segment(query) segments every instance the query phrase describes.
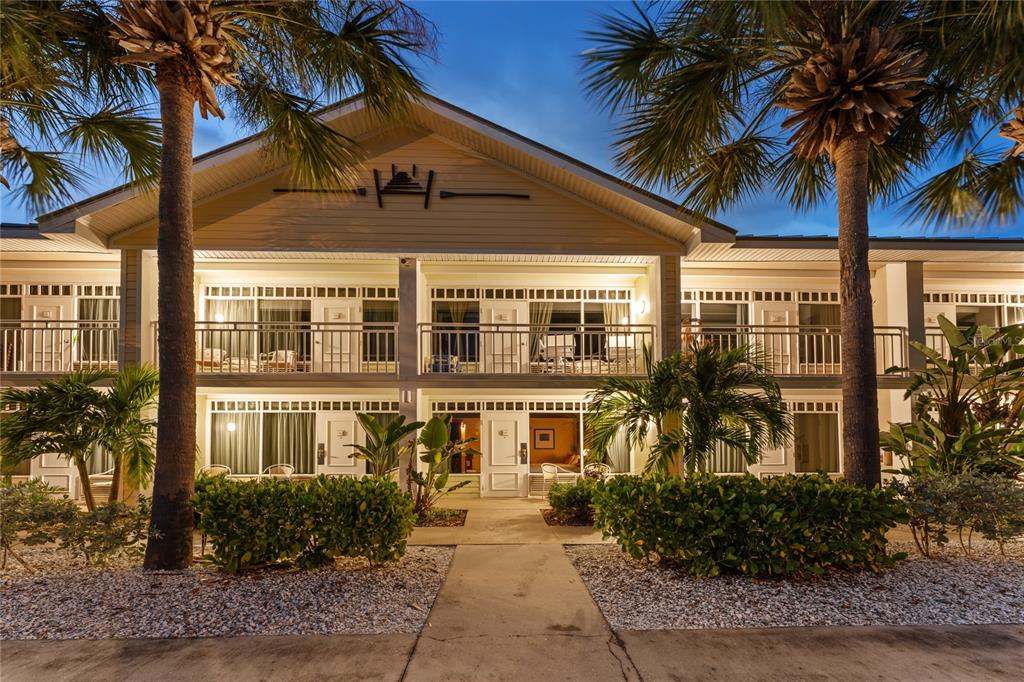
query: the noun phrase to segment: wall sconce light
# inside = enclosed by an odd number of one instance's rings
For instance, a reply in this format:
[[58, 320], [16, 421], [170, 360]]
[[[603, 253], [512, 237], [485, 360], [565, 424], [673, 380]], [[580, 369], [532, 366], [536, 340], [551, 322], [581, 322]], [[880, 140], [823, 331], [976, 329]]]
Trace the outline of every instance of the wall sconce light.
[[400, 397], [402, 404], [413, 404], [414, 400], [413, 391], [409, 389], [402, 389]]
[[646, 313], [648, 309], [648, 303], [647, 299], [642, 297], [638, 302], [638, 311], [641, 316]]
[[221, 313], [216, 313], [214, 317], [215, 322], [219, 323], [223, 323], [225, 320], [224, 315]]
[[229, 433], [233, 433], [237, 430], [237, 426], [235, 422], [228, 422], [226, 425], [226, 429]]

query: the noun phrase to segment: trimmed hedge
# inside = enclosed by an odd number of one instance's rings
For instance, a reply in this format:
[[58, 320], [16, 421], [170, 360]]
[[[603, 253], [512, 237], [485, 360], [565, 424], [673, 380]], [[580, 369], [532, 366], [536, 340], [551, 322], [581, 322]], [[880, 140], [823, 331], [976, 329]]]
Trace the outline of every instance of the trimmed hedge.
[[866, 569], [877, 571], [904, 555], [887, 555], [885, 532], [908, 517], [892, 490], [867, 489], [822, 475], [789, 476], [760, 480], [752, 476], [718, 477], [708, 474], [686, 478], [670, 476], [616, 477], [605, 483], [595, 496], [595, 524], [608, 537], [615, 537], [622, 549], [636, 559], [655, 559], [676, 564], [697, 576], [714, 576], [724, 572], [752, 575], [821, 574], [830, 569]]
[[593, 504], [593, 498], [600, 485], [595, 479], [579, 478], [573, 484], [555, 483], [550, 486], [548, 493], [548, 501], [556, 515], [562, 522], [571, 521], [591, 523], [594, 515]]
[[270, 479], [241, 481], [215, 477], [200, 477], [192, 505], [198, 516], [198, 527], [213, 544], [213, 561], [231, 574], [248, 568], [278, 563], [292, 563], [305, 569], [329, 564], [337, 557], [363, 557], [377, 564], [404, 556], [407, 538], [413, 527], [412, 501], [393, 481], [376, 478], [353, 479], [320, 476], [314, 479], [301, 481]]

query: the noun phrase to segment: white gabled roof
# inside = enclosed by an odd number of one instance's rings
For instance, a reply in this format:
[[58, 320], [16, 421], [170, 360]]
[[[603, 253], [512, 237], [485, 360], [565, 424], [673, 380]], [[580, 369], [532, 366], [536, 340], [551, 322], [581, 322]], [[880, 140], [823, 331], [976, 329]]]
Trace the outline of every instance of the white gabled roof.
[[[432, 96], [427, 96], [411, 106], [409, 117], [403, 124], [416, 126], [580, 198], [636, 224], [644, 226], [682, 245], [704, 242], [731, 242], [736, 232], [721, 224], [696, 218], [682, 211], [673, 203]], [[156, 188], [142, 190], [131, 186], [121, 186], [40, 217], [39, 228], [43, 234], [75, 233], [95, 242], [96, 246], [107, 245], [111, 237], [153, 219], [156, 214]], [[194, 162], [194, 197], [197, 202], [282, 167], [271, 162], [263, 152], [260, 136], [253, 136], [197, 157]], [[322, 116], [329, 124], [353, 139], [364, 141], [379, 134], [384, 127], [368, 110], [362, 97], [358, 96], [324, 109]]]

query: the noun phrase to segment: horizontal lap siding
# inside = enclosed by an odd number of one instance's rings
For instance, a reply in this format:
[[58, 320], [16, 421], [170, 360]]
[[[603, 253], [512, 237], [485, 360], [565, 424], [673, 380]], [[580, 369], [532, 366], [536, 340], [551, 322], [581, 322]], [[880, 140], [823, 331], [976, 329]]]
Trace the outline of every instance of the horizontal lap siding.
[[[196, 248], [403, 250], [646, 254], [678, 251], [678, 245], [509, 171], [492, 162], [470, 155], [435, 138], [425, 137], [368, 161], [361, 179], [368, 196], [337, 196], [303, 193], [274, 193], [272, 189], [286, 186], [285, 176], [263, 181], [196, 207]], [[383, 185], [390, 177], [391, 163], [407, 173], [415, 163], [418, 182], [425, 187], [429, 170], [436, 171], [429, 208], [423, 209], [423, 196], [383, 195], [384, 209], [378, 208], [371, 168], [379, 169]], [[441, 200], [439, 190], [462, 192], [505, 192], [530, 194], [530, 199], [460, 197]], [[115, 240], [117, 246], [150, 246], [156, 230], [151, 226]]]

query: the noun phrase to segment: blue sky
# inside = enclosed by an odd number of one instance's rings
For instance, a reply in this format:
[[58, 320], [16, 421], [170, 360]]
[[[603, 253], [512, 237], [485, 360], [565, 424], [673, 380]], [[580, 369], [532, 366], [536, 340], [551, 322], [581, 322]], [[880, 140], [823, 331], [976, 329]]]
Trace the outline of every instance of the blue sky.
[[[416, 3], [441, 32], [438, 62], [424, 64], [420, 71], [432, 93], [474, 113], [602, 169], [615, 172], [610, 156], [615, 123], [585, 96], [580, 85], [579, 54], [589, 46], [582, 33], [595, 25], [597, 14], [618, 8], [629, 9], [625, 3], [559, 2], [426, 2]], [[758, 196], [715, 217], [743, 233], [770, 234], [835, 234], [836, 219], [834, 202], [807, 213], [796, 213], [774, 195]], [[1024, 215], [1008, 226], [982, 226], [966, 231], [938, 231], [904, 223], [896, 209], [876, 206], [870, 216], [873, 235], [913, 235], [1024, 236]], [[236, 130], [231, 121], [197, 121], [195, 153], [205, 152], [242, 136], [246, 131]], [[24, 211], [11, 203], [8, 193], [0, 192], [4, 221], [25, 221]], [[116, 173], [99, 173], [90, 186], [91, 193], [119, 183]]]

